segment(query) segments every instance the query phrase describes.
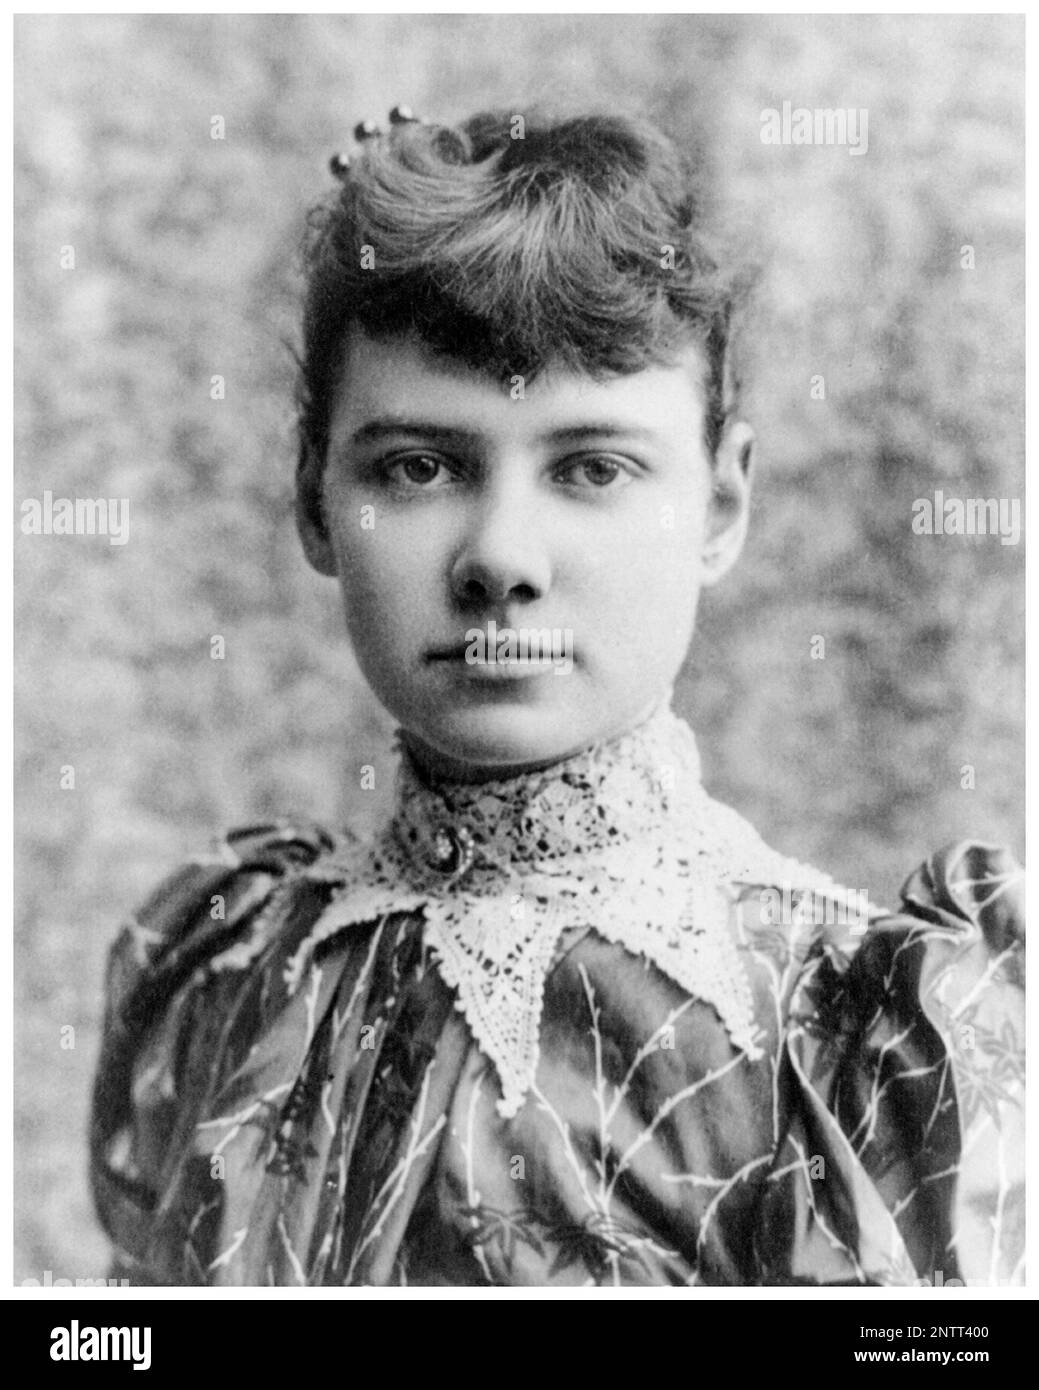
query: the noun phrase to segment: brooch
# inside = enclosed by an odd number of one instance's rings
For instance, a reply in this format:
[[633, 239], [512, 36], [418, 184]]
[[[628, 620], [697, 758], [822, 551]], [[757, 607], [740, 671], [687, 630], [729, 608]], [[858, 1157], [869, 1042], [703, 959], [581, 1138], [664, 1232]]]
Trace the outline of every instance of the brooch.
[[471, 832], [464, 826], [456, 828], [442, 825], [436, 832], [433, 843], [434, 857], [429, 863], [429, 867], [449, 881], [462, 877], [472, 866], [475, 855], [475, 843]]

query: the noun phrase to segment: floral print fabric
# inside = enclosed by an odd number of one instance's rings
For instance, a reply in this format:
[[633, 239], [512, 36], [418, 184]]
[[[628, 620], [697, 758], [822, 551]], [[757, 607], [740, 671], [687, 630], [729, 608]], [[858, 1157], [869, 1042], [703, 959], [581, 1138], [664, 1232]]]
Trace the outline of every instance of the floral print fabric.
[[187, 865], [171, 877], [123, 930], [112, 951], [106, 1017], [92, 1122], [92, 1175], [98, 1211], [116, 1249], [119, 1274], [140, 1285], [592, 1285], [1012, 1283], [1023, 1279], [1023, 942], [1020, 871], [1006, 852], [963, 843], [934, 856], [907, 881], [901, 911], [872, 921], [865, 933], [833, 921], [808, 892], [783, 924], [763, 922], [761, 883], [728, 886], [732, 935], [751, 984], [762, 1052], [755, 1060], [734, 1044], [716, 1013], [648, 962], [585, 926], [565, 929], [545, 982], [537, 1079], [514, 1118], [498, 1114], [499, 1088], [423, 938], [421, 911], [390, 912], [320, 943], [293, 991], [285, 971], [334, 894], [334, 841], [314, 827], [280, 824], [232, 834], [219, 860]]

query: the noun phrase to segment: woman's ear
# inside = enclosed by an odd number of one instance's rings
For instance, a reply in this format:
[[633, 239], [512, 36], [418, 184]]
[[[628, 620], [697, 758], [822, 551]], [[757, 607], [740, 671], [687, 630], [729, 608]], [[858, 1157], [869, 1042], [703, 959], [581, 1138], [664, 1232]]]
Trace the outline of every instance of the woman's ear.
[[297, 470], [295, 508], [297, 528], [307, 560], [318, 573], [334, 578], [338, 573], [335, 556], [323, 510], [324, 463], [309, 445], [303, 444]]
[[716, 452], [713, 474], [713, 489], [709, 505], [702, 556], [702, 582], [706, 587], [717, 583], [733, 566], [741, 553], [747, 532], [755, 446], [755, 437], [752, 428], [744, 422], [734, 422], [725, 427]]

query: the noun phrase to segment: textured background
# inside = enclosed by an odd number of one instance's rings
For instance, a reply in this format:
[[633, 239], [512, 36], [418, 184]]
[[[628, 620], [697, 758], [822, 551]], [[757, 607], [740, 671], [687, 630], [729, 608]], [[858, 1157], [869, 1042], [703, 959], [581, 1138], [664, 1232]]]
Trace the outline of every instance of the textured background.
[[[388, 722], [360, 683], [342, 637], [335, 589], [305, 569], [290, 524], [295, 254], [304, 207], [327, 189], [326, 160], [359, 118], [403, 101], [440, 120], [563, 94], [599, 106], [639, 104], [699, 146], [739, 236], [763, 257], [747, 407], [763, 444], [751, 542], [740, 571], [709, 597], [678, 705], [697, 728], [710, 788], [749, 816], [772, 842], [886, 901], [926, 850], [966, 831], [1022, 849], [1023, 550], [992, 538], [916, 537], [909, 527], [914, 497], [1021, 497], [1023, 484], [1023, 21], [1019, 18], [58, 16], [17, 20], [17, 496], [130, 497], [132, 540], [18, 536], [17, 1245], [15, 1277], [100, 1277], [106, 1260], [85, 1187], [84, 1124], [97, 1036], [103, 954], [121, 916], [170, 865], [224, 827], [286, 808], [356, 822], [372, 809], [357, 789], [360, 763], [388, 767]], [[760, 111], [786, 99], [799, 106], [869, 108], [869, 152], [760, 144]], [[827, 400], [809, 399], [812, 375], [826, 376]], [[226, 376], [226, 400], [209, 399], [213, 374]], [[210, 660], [211, 635], [225, 636], [226, 660]], [[826, 636], [826, 660], [809, 659], [814, 634]], [[962, 764], [975, 765], [976, 789], [960, 789]], [[210, 140], [211, 116], [225, 117], [226, 140]], [[959, 268], [964, 243], [975, 246], [976, 270]], [[75, 246], [75, 270], [58, 267], [63, 245]], [[75, 790], [58, 788], [65, 764], [75, 766]]]

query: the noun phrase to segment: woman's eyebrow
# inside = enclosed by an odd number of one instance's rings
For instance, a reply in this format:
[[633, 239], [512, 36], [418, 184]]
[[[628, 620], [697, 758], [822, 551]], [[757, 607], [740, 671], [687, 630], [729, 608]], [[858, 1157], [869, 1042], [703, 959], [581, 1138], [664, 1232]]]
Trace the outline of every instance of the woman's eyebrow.
[[[362, 425], [351, 435], [348, 442], [351, 448], [403, 434], [414, 435], [457, 447], [473, 443], [483, 438], [479, 432], [416, 419], [392, 417], [373, 420]], [[551, 429], [538, 437], [538, 442], [557, 443], [572, 443], [592, 439], [635, 439], [645, 442], [653, 441], [654, 432], [644, 427], [603, 421], [574, 424]]]
[[470, 443], [479, 438], [478, 434], [460, 428], [400, 417], [390, 417], [370, 421], [361, 426], [349, 437], [348, 446], [354, 447], [404, 434], [421, 436], [445, 444], [460, 445]]
[[565, 426], [550, 431], [543, 437], [550, 442], [578, 442], [590, 439], [628, 439], [650, 442], [658, 437], [655, 432], [642, 426], [605, 422], [592, 422]]

